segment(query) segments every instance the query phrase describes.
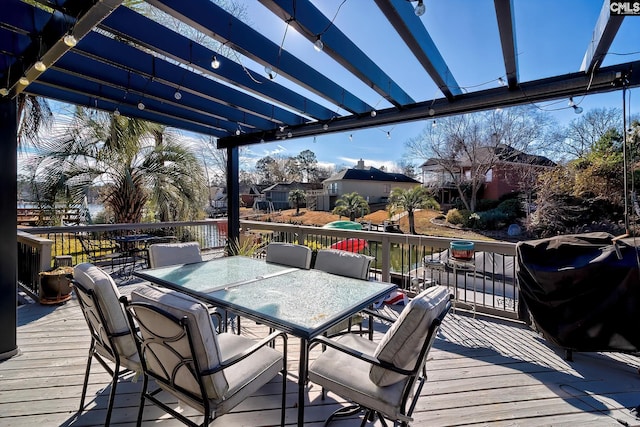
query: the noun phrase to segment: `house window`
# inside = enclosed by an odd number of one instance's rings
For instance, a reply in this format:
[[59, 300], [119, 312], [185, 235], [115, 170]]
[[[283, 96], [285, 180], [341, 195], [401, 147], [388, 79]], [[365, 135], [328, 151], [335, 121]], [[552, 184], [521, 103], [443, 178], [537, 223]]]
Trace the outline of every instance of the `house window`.
[[384, 194], [390, 194], [391, 190], [391, 185], [387, 184], [385, 184], [384, 187]]
[[493, 169], [489, 169], [486, 173], [485, 180], [487, 182], [492, 182]]
[[337, 194], [338, 192], [338, 184], [337, 182], [333, 182], [328, 185], [328, 193], [331, 194]]

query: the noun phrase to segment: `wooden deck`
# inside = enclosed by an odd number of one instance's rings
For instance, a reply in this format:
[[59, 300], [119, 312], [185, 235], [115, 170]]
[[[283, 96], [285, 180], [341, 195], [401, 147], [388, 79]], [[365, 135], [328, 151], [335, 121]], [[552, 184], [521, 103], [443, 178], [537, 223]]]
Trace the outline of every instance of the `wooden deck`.
[[[564, 361], [562, 350], [550, 346], [533, 331], [511, 323], [503, 323], [452, 312], [446, 319], [427, 363], [430, 376], [414, 414], [415, 426], [624, 426], [640, 425], [634, 410], [640, 403], [640, 360], [632, 355], [588, 353], [575, 353], [573, 362]], [[95, 362], [87, 396], [88, 410], [76, 417], [89, 343], [87, 328], [75, 298], [61, 306], [24, 305], [18, 308], [18, 343], [21, 354], [0, 363], [0, 426], [100, 426], [105, 416], [109, 377]], [[212, 426], [274, 426], [279, 420], [279, 389], [280, 379], [269, 384], [230, 413], [215, 420]], [[141, 381], [133, 382], [129, 377], [119, 383], [111, 425], [135, 425]], [[318, 386], [311, 383], [305, 417], [308, 426], [320, 426], [329, 414], [345, 402], [331, 394], [323, 401]], [[295, 425], [297, 411], [296, 405], [297, 339], [290, 339], [287, 414], [287, 424]], [[173, 426], [183, 425], [152, 406], [146, 406], [144, 425]], [[267, 329], [245, 320], [242, 332], [248, 335], [263, 336]], [[334, 426], [357, 426], [359, 419], [335, 421]], [[120, 287], [125, 294], [135, 285]]]

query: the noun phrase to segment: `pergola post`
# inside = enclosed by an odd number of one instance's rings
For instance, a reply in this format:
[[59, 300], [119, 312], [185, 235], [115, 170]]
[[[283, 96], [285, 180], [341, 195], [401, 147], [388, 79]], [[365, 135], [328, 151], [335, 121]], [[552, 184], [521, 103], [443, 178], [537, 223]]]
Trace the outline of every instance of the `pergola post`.
[[[239, 207], [240, 202], [239, 181], [239, 150], [237, 146], [227, 147], [227, 207], [228, 229], [228, 242], [232, 243], [236, 242], [239, 243], [240, 231]], [[235, 255], [237, 248], [235, 244], [228, 245], [229, 251], [231, 255]]]
[[17, 192], [17, 106], [16, 100], [1, 98], [0, 103], [0, 179], [2, 186], [0, 193], [0, 235], [4, 236], [0, 243], [0, 361], [9, 358], [18, 353], [17, 340]]

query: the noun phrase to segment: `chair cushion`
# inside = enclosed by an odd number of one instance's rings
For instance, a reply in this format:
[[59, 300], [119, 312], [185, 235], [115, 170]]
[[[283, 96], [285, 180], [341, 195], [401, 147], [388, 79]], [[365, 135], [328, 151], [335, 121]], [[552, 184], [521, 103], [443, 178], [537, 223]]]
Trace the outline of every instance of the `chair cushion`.
[[311, 264], [312, 252], [310, 248], [302, 245], [278, 242], [272, 242], [268, 244], [266, 251], [266, 262], [280, 264], [298, 268], [309, 269]]
[[[403, 310], [398, 318], [385, 334], [379, 343], [374, 353], [375, 357], [382, 361], [389, 362], [400, 368], [409, 370], [414, 368], [421, 349], [428, 334], [429, 329], [432, 323], [444, 310], [450, 298], [450, 294], [445, 286], [435, 286], [426, 289], [414, 298]], [[376, 384], [382, 386], [390, 385], [403, 380], [407, 376], [376, 366], [372, 366], [370, 372], [370, 379]]]
[[330, 273], [360, 279], [368, 279], [369, 269], [371, 263], [374, 258], [363, 254], [359, 254], [341, 250], [329, 249], [318, 250], [314, 268], [320, 270]]
[[[192, 297], [180, 292], [150, 285], [143, 285], [132, 291], [131, 298], [132, 302], [144, 302], [154, 305], [175, 316], [179, 319], [186, 316], [192, 334], [195, 356], [199, 361], [201, 369], [211, 369], [219, 366], [222, 359], [216, 333], [206, 305]], [[229, 387], [223, 371], [221, 371], [203, 379], [206, 390], [210, 398], [215, 399], [223, 398]], [[200, 391], [196, 388], [192, 392], [199, 395]]]
[[202, 261], [202, 257], [200, 251], [200, 246], [198, 242], [185, 242], [183, 243], [158, 243], [150, 245], [148, 249], [149, 255], [149, 263], [151, 268], [161, 267], [171, 265], [193, 263]]
[[[92, 290], [95, 294], [101, 310], [105, 318], [106, 326], [112, 334], [116, 334], [124, 332], [129, 332], [130, 328], [122, 305], [119, 300], [121, 295], [112, 278], [102, 269], [90, 263], [82, 263], [74, 266], [74, 279], [88, 289]], [[137, 348], [134, 339], [130, 334], [114, 337], [114, 344], [119, 355], [127, 359], [135, 360], [138, 364], [137, 353]], [[124, 360], [123, 364], [131, 369], [137, 368], [137, 366], [128, 366]]]
[[[382, 413], [390, 419], [404, 419], [402, 413], [402, 393], [407, 379], [387, 387], [378, 386], [368, 377], [371, 365], [367, 362], [331, 348], [327, 347], [310, 365], [308, 375], [309, 380], [329, 390], [350, 401], [358, 403], [365, 407], [374, 409]], [[341, 344], [364, 354], [372, 355], [376, 347], [376, 343], [355, 334], [347, 334], [332, 339]]]

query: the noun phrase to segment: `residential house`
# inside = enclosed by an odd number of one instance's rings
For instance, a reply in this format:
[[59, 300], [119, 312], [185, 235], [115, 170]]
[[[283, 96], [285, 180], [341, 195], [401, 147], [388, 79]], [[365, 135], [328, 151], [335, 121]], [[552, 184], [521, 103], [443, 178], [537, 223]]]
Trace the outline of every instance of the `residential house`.
[[317, 209], [327, 211], [332, 210], [335, 206], [335, 202], [344, 194], [355, 192], [367, 200], [370, 205], [381, 204], [386, 205], [391, 191], [395, 188], [410, 189], [420, 184], [420, 182], [401, 173], [391, 173], [372, 167], [365, 167], [364, 162], [361, 158], [355, 168], [345, 169], [333, 175], [322, 182], [324, 192], [323, 196], [318, 198]]
[[[479, 199], [497, 200], [508, 194], [530, 190], [539, 173], [556, 165], [553, 161], [543, 156], [527, 154], [503, 143], [493, 147], [487, 147], [479, 156], [484, 157], [488, 168], [484, 174], [484, 182], [479, 193]], [[472, 166], [470, 161], [450, 161], [449, 165], [445, 165], [442, 159], [430, 158], [421, 165], [423, 185], [432, 187], [436, 189], [436, 198], [442, 205], [450, 204], [458, 195], [456, 183], [472, 180]], [[482, 160], [475, 165], [482, 167]], [[453, 174], [448, 170], [458, 170]]]
[[265, 210], [262, 206], [268, 206], [268, 210], [283, 210], [292, 208], [292, 207], [289, 201], [289, 193], [294, 190], [299, 189], [307, 192], [316, 190], [322, 186], [318, 183], [303, 183], [294, 181], [289, 183], [280, 183], [274, 184], [262, 190], [262, 197], [255, 200], [254, 205], [260, 209]]

